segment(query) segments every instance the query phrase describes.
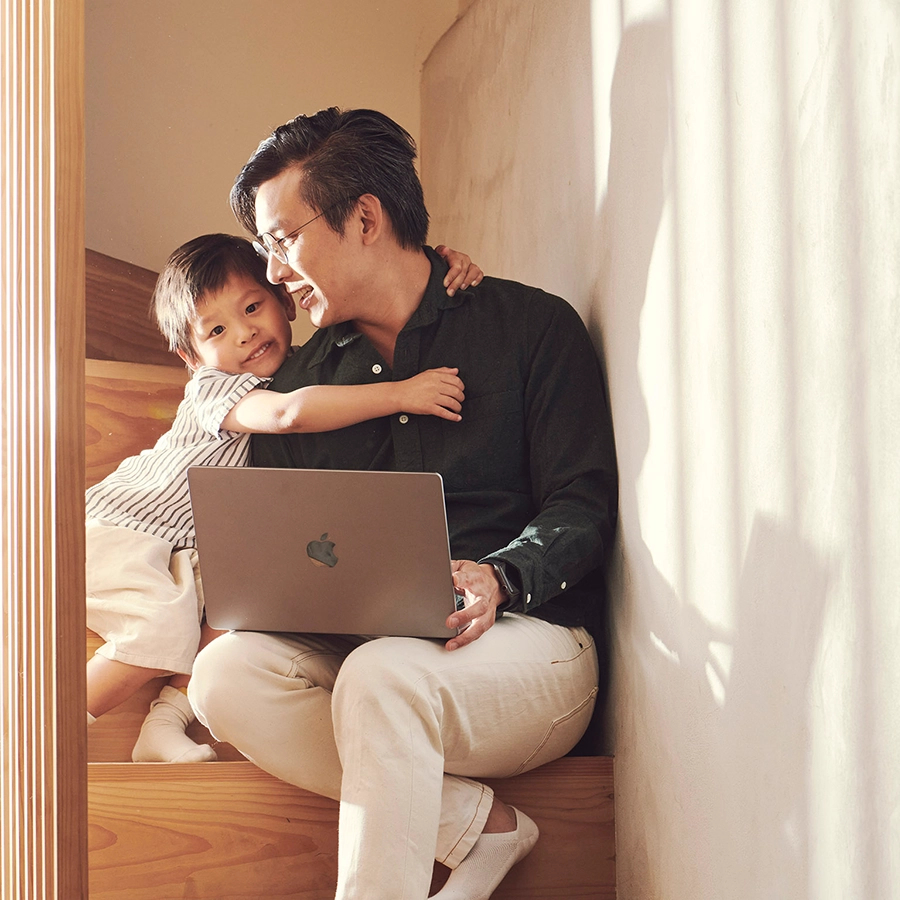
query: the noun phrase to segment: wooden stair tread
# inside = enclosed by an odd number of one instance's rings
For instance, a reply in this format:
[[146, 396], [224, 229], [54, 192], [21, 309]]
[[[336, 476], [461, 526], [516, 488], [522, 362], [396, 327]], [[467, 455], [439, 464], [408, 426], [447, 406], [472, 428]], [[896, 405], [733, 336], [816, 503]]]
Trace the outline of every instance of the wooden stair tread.
[[[197, 900], [247, 900], [251, 898], [294, 898], [330, 900], [335, 893], [338, 803], [283, 783], [246, 761], [197, 764], [90, 763], [89, 768], [89, 842], [92, 900], [164, 900], [187, 897]], [[540, 825], [543, 836], [530, 856], [514, 869], [494, 895], [497, 900], [583, 900], [615, 897], [613, 762], [609, 757], [568, 757], [511, 779], [487, 779], [500, 797], [529, 813]]]

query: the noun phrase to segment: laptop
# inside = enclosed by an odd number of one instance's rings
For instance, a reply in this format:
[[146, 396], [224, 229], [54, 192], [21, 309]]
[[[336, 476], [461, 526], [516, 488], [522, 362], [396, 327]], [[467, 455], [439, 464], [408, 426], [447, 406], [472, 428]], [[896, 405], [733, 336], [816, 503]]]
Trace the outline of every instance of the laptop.
[[197, 466], [187, 469], [208, 623], [215, 629], [288, 632], [415, 636], [447, 639], [458, 632], [446, 627], [446, 619], [458, 606], [451, 577], [450, 554], [442, 478], [438, 473], [429, 473]]

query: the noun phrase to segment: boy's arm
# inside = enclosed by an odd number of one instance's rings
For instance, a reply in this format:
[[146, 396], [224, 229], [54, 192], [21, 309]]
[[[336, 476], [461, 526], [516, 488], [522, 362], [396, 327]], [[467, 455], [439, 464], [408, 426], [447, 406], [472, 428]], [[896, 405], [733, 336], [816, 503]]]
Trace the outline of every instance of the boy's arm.
[[464, 396], [464, 386], [455, 368], [440, 368], [426, 371], [405, 381], [360, 385], [319, 385], [307, 386], [288, 393], [278, 393], [260, 389], [252, 390], [233, 406], [222, 422], [221, 429], [229, 431], [279, 434], [329, 431], [339, 429], [367, 420], [403, 412], [426, 415], [436, 415], [454, 422], [461, 419], [459, 413]]

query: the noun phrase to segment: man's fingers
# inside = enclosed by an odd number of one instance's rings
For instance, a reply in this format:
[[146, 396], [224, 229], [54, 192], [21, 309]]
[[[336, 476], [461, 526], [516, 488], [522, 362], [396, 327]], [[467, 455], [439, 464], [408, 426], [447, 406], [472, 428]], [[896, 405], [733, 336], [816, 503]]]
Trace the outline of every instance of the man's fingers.
[[451, 651], [471, 643], [481, 637], [494, 623], [494, 619], [486, 601], [481, 600], [470, 606], [452, 615], [448, 621], [448, 626], [457, 628], [467, 626], [464, 630], [447, 642], [446, 649]]

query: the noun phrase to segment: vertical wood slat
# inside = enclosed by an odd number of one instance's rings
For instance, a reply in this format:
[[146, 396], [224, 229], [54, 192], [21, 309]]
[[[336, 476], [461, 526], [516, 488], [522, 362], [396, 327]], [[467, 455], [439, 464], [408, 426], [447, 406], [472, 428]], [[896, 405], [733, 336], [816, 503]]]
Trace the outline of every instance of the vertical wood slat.
[[0, 895], [6, 900], [75, 900], [87, 897], [84, 672], [81, 636], [84, 632], [83, 567], [83, 366], [84, 317], [83, 210], [83, 0], [0, 0], [0, 366], [0, 732]]

